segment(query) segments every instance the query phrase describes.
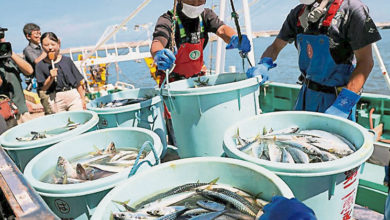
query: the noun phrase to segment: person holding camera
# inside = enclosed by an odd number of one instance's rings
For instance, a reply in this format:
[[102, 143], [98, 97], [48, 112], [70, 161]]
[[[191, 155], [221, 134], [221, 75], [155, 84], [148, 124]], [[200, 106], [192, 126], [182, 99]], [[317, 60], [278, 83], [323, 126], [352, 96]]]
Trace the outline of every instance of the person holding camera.
[[[23, 51], [24, 56], [27, 62], [29, 62], [35, 70], [35, 65], [45, 58], [48, 55], [42, 49], [40, 45], [40, 40], [41, 34], [40, 27], [36, 24], [32, 23], [28, 23], [23, 27], [23, 32], [25, 36], [29, 43]], [[44, 109], [45, 115], [52, 114], [53, 112], [48, 101], [49, 97], [46, 93], [47, 92], [37, 89], [37, 92], [40, 98], [41, 103]], [[26, 82], [27, 86], [26, 90], [31, 91], [35, 74], [30, 77], [26, 77]]]
[[1, 49], [0, 56], [0, 75], [2, 83], [0, 87], [0, 93], [9, 97], [16, 106], [18, 110], [16, 117], [18, 123], [22, 123], [30, 119], [30, 114], [29, 114], [21, 83], [20, 73], [22, 73], [26, 76], [29, 76], [33, 74], [33, 67], [26, 61], [21, 57], [12, 51], [11, 45], [9, 42], [5, 42], [5, 36], [4, 32], [8, 29], [4, 28], [0, 28], [0, 45]]

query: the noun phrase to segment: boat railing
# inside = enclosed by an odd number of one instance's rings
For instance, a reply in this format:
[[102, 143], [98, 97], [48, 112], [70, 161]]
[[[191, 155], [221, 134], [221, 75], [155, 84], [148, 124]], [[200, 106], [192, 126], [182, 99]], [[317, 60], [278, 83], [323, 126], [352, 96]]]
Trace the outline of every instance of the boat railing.
[[8, 219], [16, 218], [17, 219], [60, 219], [55, 215], [54, 215], [43, 200], [24, 178], [22, 174], [14, 163], [1, 146], [0, 148], [0, 172], [1, 202], [1, 217]]
[[131, 84], [119, 81], [118, 80], [115, 84], [116, 89], [117, 88], [120, 88], [121, 90], [126, 89], [135, 89], [135, 86]]

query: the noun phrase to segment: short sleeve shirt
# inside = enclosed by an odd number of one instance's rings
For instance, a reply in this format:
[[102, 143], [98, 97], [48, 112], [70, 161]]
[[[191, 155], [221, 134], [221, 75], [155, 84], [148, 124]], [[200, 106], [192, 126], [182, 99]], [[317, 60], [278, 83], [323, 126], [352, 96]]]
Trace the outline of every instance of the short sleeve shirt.
[[42, 54], [42, 50], [40, 46], [30, 42], [29, 44], [23, 51], [24, 56], [26, 61], [29, 63], [34, 67], [35, 67], [35, 62], [34, 62], [36, 58], [37, 58]]
[[[330, 44], [332, 56], [337, 63], [352, 63], [353, 57], [353, 51], [361, 48], [382, 39], [375, 24], [369, 15], [369, 9], [359, 0], [344, 0], [332, 21], [327, 34], [330, 39]], [[301, 33], [302, 29], [297, 26], [299, 15], [303, 6], [302, 3], [290, 11], [277, 37], [285, 41], [294, 42], [296, 39], [297, 34]]]
[[[162, 42], [165, 47], [169, 47], [171, 33], [172, 13], [168, 12], [160, 16], [156, 24], [155, 29], [153, 34], [153, 38]], [[208, 37], [207, 33], [211, 32], [214, 33], [225, 23], [219, 19], [215, 12], [210, 9], [206, 8], [201, 14], [204, 27], [205, 34], [204, 36], [205, 40], [204, 47], [205, 47], [208, 41]], [[199, 25], [199, 18], [192, 19], [185, 16], [179, 8], [178, 9], [177, 14], [182, 23], [186, 33], [188, 35], [192, 33], [200, 32]], [[178, 26], [176, 24], [175, 33], [175, 39], [177, 47], [180, 47], [180, 34]]]
[[[83, 77], [73, 62], [70, 58], [66, 56], [62, 56], [61, 60], [57, 63], [54, 64], [55, 68], [58, 68], [57, 78], [57, 82], [53, 81], [52, 85], [50, 87], [47, 92], [50, 93], [56, 91], [60, 91], [64, 88], [75, 88], [79, 86], [81, 81]], [[50, 76], [50, 71], [52, 67], [51, 63], [47, 63], [43, 60], [36, 65], [36, 77], [38, 85], [41, 88], [46, 79]]]

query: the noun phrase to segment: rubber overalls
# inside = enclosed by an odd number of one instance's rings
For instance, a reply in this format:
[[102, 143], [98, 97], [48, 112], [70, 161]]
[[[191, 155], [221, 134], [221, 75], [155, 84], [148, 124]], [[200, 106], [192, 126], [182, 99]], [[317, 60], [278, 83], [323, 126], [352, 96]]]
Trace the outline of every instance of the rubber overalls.
[[[325, 112], [334, 102], [338, 94], [338, 88], [345, 86], [348, 82], [354, 68], [353, 64], [336, 64], [330, 52], [330, 42], [329, 37], [325, 34], [320, 34], [316, 35], [302, 33], [297, 35], [297, 39], [296, 39], [299, 56], [299, 67], [301, 72], [305, 77], [295, 106], [295, 110], [301, 110], [319, 112]], [[344, 0], [334, 0], [322, 22], [322, 28], [327, 31], [329, 28], [333, 18]], [[310, 83], [318, 85], [316, 87], [330, 88], [334, 87], [334, 90], [324, 92], [324, 89], [315, 89], [311, 88]], [[355, 115], [356, 105], [352, 110], [348, 119], [355, 120]], [[300, 22], [298, 22], [297, 26], [300, 26]]]

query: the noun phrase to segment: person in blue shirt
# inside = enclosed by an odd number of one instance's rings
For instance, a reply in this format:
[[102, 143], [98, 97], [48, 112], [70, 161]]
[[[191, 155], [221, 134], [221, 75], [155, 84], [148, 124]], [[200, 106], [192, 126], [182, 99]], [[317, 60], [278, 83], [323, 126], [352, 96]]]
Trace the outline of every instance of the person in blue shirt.
[[298, 52], [302, 86], [295, 106], [295, 110], [322, 112], [355, 120], [355, 109], [363, 86], [373, 67], [372, 49], [371, 45], [382, 38], [369, 14], [368, 8], [359, 0], [300, 0], [302, 4], [295, 7], [288, 15], [278, 35], [271, 45], [265, 50], [258, 65], [247, 70], [247, 76], [252, 77], [256, 75], [262, 75], [264, 80], [268, 79], [268, 70], [277, 66], [274, 62], [282, 49], [289, 43], [294, 42]]
[[[300, 4], [290, 11], [278, 35], [270, 46], [263, 52], [259, 64], [247, 71], [248, 78], [259, 75], [263, 78], [262, 83], [268, 80], [269, 70], [277, 66], [275, 61], [283, 48], [289, 43], [294, 43], [298, 51], [298, 60], [301, 73], [300, 79], [302, 86], [294, 108], [296, 110], [301, 110], [326, 113], [355, 121], [355, 110], [363, 86], [373, 67], [372, 44], [381, 39], [379, 32], [370, 16], [367, 6], [358, 0], [300, 0]], [[269, 208], [265, 208], [265, 213], [261, 220], [278, 219], [316, 219], [307, 208], [299, 212], [310, 217], [300, 217], [286, 216], [291, 210], [290, 203], [294, 207], [302, 207], [298, 200], [289, 200], [277, 197], [272, 200]]]

